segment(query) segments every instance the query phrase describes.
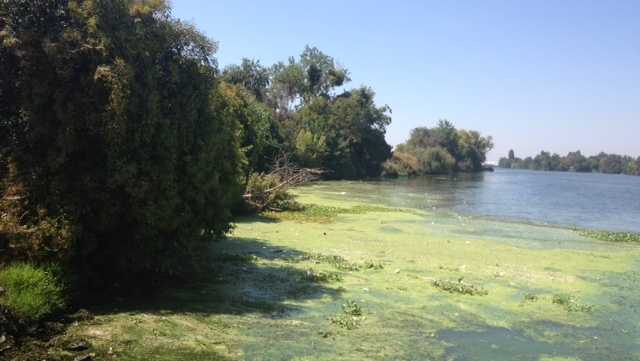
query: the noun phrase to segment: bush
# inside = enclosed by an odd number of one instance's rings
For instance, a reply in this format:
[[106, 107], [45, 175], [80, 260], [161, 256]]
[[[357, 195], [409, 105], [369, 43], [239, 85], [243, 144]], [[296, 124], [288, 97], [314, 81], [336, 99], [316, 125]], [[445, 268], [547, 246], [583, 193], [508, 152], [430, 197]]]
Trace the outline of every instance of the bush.
[[29, 264], [21, 263], [8, 266], [4, 269], [0, 270], [0, 286], [5, 290], [0, 296], [0, 303], [4, 305], [19, 316], [31, 321], [35, 321], [40, 320], [57, 312], [64, 308], [63, 286], [52, 270], [46, 270]]

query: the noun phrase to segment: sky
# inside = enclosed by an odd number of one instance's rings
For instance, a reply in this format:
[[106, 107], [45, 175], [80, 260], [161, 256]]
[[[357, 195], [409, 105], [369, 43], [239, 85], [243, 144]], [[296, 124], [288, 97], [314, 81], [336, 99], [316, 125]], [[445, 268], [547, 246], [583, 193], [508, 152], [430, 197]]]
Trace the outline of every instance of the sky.
[[350, 71], [352, 88], [367, 84], [375, 90], [377, 104], [391, 106], [393, 121], [386, 133], [388, 143], [395, 145], [405, 141], [411, 129], [420, 126], [434, 126], [438, 119], [448, 118], [459, 128], [474, 129], [494, 138], [495, 147], [487, 159], [493, 162], [513, 148], [519, 157], [537, 154], [541, 150], [564, 154], [579, 149], [588, 155], [602, 151], [640, 156], [640, 1], [571, 1], [493, 1], [393, 1], [327, 0], [311, 2], [297, 1], [252, 1], [172, 0], [173, 15], [194, 25], [220, 45], [216, 57], [221, 67], [241, 61], [243, 57], [257, 59], [265, 66], [299, 55], [306, 45], [316, 46]]

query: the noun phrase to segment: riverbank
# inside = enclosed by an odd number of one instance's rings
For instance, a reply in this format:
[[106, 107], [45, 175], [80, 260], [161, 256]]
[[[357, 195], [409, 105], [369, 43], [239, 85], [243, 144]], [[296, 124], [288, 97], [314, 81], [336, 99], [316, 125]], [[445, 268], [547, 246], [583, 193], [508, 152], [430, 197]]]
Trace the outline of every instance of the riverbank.
[[349, 195], [332, 193], [322, 186], [297, 189], [298, 201], [312, 206], [308, 212], [268, 214], [239, 221], [231, 237], [215, 245], [213, 251], [216, 261], [210, 274], [182, 289], [169, 289], [150, 300], [126, 301], [95, 312], [95, 319], [70, 325], [63, 338], [88, 340], [96, 359], [141, 360], [450, 360], [639, 360], [640, 311], [636, 302], [640, 297], [639, 247], [629, 244], [615, 244], [589, 239], [567, 229], [498, 222], [410, 209], [384, 207], [376, 203], [349, 202]]

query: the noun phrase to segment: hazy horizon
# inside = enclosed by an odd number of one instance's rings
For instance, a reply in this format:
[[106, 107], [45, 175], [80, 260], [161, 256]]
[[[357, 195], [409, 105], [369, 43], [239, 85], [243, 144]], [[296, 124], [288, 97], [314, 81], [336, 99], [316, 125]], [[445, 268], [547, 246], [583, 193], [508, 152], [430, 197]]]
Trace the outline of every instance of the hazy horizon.
[[562, 154], [580, 149], [586, 156], [603, 152], [640, 156], [640, 66], [640, 21], [640, 2], [624, 1], [609, 3], [586, 1], [569, 1], [558, 3], [497, 1], [456, 3], [406, 1], [375, 5], [360, 1], [347, 3], [328, 1], [315, 8], [290, 1], [256, 5], [226, 1], [212, 3], [202, 0], [173, 1], [174, 15], [193, 23], [219, 44], [217, 58], [221, 67], [240, 62], [243, 57], [257, 59], [266, 66], [299, 54], [307, 44], [317, 47], [350, 70], [352, 81], [347, 87], [369, 85], [376, 91], [378, 104], [388, 104], [393, 110], [393, 122], [387, 131], [387, 141], [393, 145], [403, 142], [413, 127], [435, 125], [438, 119], [447, 118], [460, 128], [474, 129], [493, 137], [496, 146], [487, 158], [495, 162], [513, 148], [519, 157], [533, 156], [542, 150]]

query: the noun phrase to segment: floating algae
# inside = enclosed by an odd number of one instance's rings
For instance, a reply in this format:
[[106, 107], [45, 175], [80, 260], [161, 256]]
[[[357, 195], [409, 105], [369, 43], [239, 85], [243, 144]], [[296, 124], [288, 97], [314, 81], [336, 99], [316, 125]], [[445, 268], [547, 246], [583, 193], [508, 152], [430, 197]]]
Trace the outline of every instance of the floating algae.
[[[96, 319], [70, 327], [68, 337], [85, 339], [95, 346], [96, 359], [111, 359], [110, 348], [118, 360], [317, 360], [546, 361], [640, 361], [640, 307], [636, 306], [640, 295], [640, 248], [632, 244], [593, 241], [567, 229], [473, 219], [461, 220], [444, 212], [361, 211], [316, 218], [330, 222], [310, 222], [281, 218], [277, 223], [260, 217], [239, 221], [231, 237], [213, 244], [214, 272], [190, 287], [167, 289], [150, 300], [131, 305], [118, 305], [97, 313]], [[402, 206], [401, 202], [379, 203], [383, 197], [397, 197], [398, 190], [375, 191], [379, 185], [359, 182], [330, 182], [297, 189], [298, 202], [343, 210], [361, 206], [381, 208]], [[485, 296], [451, 293], [430, 285], [435, 280], [447, 281], [456, 287], [461, 276], [464, 283], [489, 292]], [[590, 312], [569, 311], [564, 304], [593, 306]], [[573, 295], [573, 303], [553, 303], [553, 295]], [[350, 300], [360, 308], [360, 315], [354, 315], [355, 306], [341, 307]], [[348, 197], [327, 194], [326, 190], [347, 192]], [[403, 232], [383, 232], [381, 226], [398, 228]]]

